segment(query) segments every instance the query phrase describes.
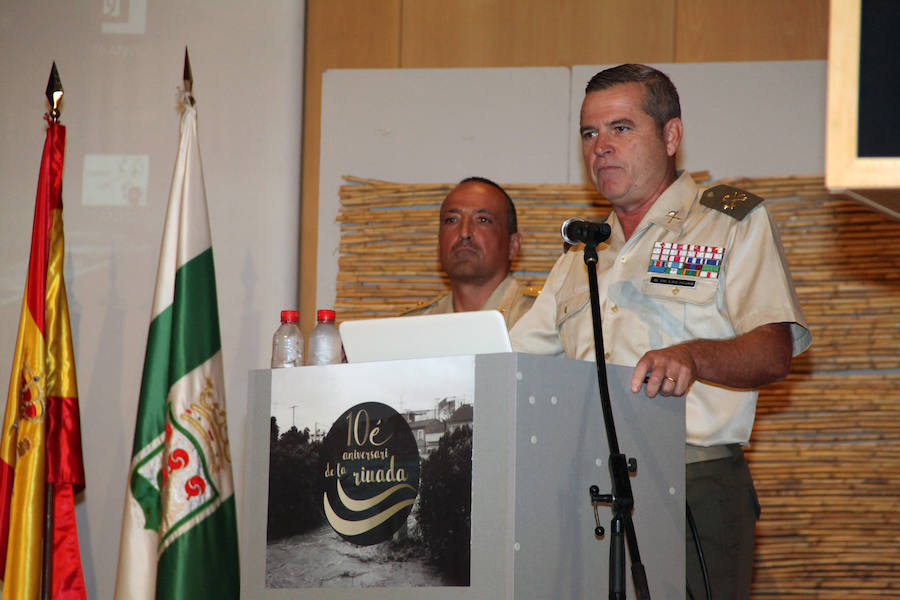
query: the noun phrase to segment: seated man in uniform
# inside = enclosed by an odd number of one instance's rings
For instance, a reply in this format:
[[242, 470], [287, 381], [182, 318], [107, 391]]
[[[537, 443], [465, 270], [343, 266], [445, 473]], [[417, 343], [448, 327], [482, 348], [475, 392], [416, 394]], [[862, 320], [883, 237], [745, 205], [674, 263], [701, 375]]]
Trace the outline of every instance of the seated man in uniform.
[[450, 282], [450, 292], [405, 313], [406, 316], [484, 310], [497, 310], [503, 314], [507, 327], [511, 327], [533, 304], [536, 292], [515, 279], [510, 273], [511, 260], [517, 256], [521, 246], [521, 236], [518, 232], [515, 207], [510, 197], [497, 183], [481, 177], [470, 177], [461, 181], [447, 196], [441, 205], [438, 244], [439, 261]]

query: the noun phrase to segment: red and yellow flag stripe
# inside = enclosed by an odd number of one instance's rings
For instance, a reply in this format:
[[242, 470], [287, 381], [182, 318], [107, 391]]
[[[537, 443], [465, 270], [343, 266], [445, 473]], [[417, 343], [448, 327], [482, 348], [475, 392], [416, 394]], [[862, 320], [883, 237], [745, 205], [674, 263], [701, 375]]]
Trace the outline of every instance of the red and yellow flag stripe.
[[[74, 494], [84, 488], [76, 375], [63, 270], [64, 256], [61, 187], [65, 142], [65, 126], [50, 122], [45, 143], [38, 182], [29, 265], [0, 444], [0, 565], [3, 575], [5, 598], [40, 598], [42, 561], [49, 560], [51, 565], [51, 598], [85, 598], [74, 510]], [[46, 483], [52, 484], [51, 506], [53, 530], [49, 556], [43, 557]]]

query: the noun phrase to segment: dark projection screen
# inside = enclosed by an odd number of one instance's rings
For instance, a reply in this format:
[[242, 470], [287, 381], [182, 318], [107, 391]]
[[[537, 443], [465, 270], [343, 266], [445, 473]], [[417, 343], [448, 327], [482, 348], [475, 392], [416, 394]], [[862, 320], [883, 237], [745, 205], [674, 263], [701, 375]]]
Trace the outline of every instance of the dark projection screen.
[[900, 3], [896, 0], [863, 0], [861, 15], [858, 129], [858, 157], [900, 157], [900, 110], [897, 105], [900, 98], [900, 53], [898, 49], [897, 34], [900, 29]]

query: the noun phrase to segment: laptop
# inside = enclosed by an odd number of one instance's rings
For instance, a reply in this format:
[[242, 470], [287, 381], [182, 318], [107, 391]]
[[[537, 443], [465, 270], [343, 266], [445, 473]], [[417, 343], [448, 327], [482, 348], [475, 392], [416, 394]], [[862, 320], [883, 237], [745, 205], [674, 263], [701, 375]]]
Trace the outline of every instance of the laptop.
[[338, 327], [347, 361], [352, 363], [437, 357], [512, 352], [508, 331], [502, 315], [498, 310], [372, 319], [342, 322]]

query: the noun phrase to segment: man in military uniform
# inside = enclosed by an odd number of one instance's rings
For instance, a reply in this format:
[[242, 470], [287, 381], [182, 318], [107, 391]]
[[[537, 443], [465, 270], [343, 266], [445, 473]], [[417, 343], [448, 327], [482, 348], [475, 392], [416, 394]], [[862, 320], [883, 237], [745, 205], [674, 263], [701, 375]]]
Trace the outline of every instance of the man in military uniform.
[[510, 272], [510, 264], [521, 248], [521, 235], [517, 230], [515, 206], [505, 190], [493, 181], [479, 177], [471, 177], [461, 181], [447, 196], [441, 204], [438, 240], [438, 253], [442, 268], [450, 280], [450, 292], [409, 311], [404, 315], [420, 315], [482, 310], [497, 310], [503, 314], [507, 327], [511, 327], [533, 304], [537, 292], [520, 283]]
[[[643, 388], [647, 396], [686, 396], [686, 501], [697, 526], [714, 598], [748, 598], [752, 573], [755, 522], [760, 511], [741, 445], [748, 443], [753, 423], [758, 387], [786, 377], [792, 357], [808, 348], [811, 339], [798, 303], [776, 231], [760, 197], [722, 185], [702, 192], [686, 172], [677, 172], [674, 159], [683, 134], [678, 95], [667, 75], [644, 65], [623, 65], [598, 73], [589, 82], [581, 110], [581, 136], [584, 161], [594, 186], [612, 203], [610, 239], [599, 247], [598, 278], [602, 327], [607, 362], [634, 366], [631, 388], [635, 394]], [[563, 354], [581, 360], [595, 360], [587, 271], [580, 248], [574, 248], [557, 260], [534, 306], [510, 333], [514, 350], [539, 354]], [[690, 530], [686, 539], [687, 583], [694, 598], [703, 598], [703, 574]]]

